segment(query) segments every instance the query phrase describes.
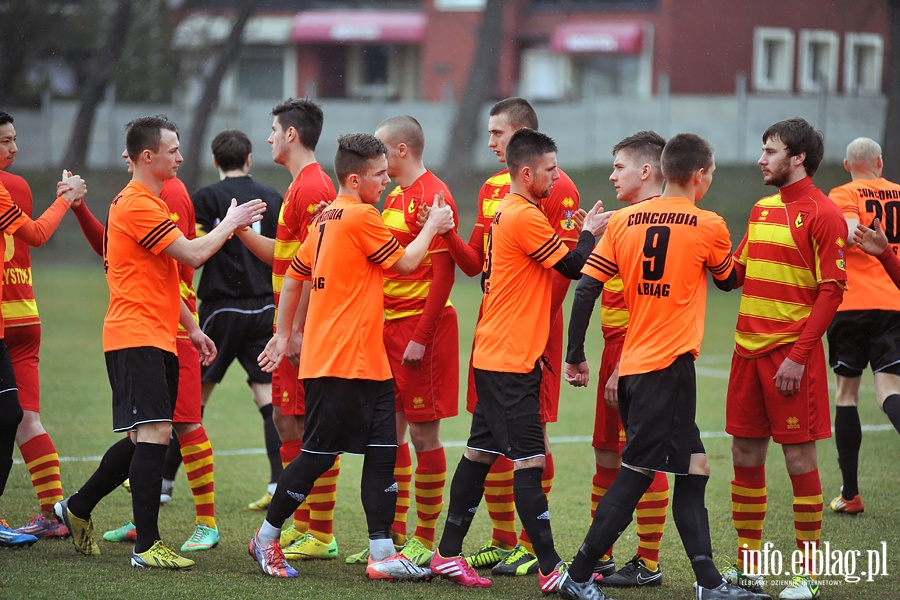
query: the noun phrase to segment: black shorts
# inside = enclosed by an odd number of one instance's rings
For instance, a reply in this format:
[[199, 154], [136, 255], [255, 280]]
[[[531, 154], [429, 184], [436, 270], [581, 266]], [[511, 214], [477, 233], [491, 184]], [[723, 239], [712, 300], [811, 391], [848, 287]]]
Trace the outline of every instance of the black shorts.
[[202, 368], [201, 375], [202, 382], [220, 383], [232, 362], [236, 357], [248, 376], [247, 383], [271, 383], [273, 377], [260, 369], [257, 360], [272, 336], [275, 306], [271, 299], [250, 298], [240, 299], [224, 299], [208, 300], [200, 303], [199, 312], [201, 329], [215, 342], [218, 353], [212, 364]]
[[626, 434], [626, 442], [622, 452], [622, 463], [634, 467], [683, 475], [688, 474], [692, 454], [705, 454], [696, 420], [696, 379], [693, 354], [685, 353], [664, 369], [647, 373], [623, 376], [619, 383], [619, 407], [621, 418]]
[[113, 416], [113, 431], [120, 432], [132, 430], [139, 424], [154, 422], [171, 422], [178, 389], [179, 369], [177, 355], [154, 347], [138, 347], [105, 352], [105, 357], [112, 394]]
[[879, 310], [838, 311], [827, 331], [827, 338], [829, 346], [829, 363], [833, 371], [838, 375], [849, 378], [859, 378], [869, 363], [873, 371], [900, 375], [900, 312]]
[[544, 438], [540, 420], [540, 403], [541, 369], [537, 364], [531, 373], [508, 373], [474, 369], [474, 377], [478, 400], [474, 410], [467, 447], [473, 450], [503, 455], [514, 462], [545, 455]]
[[[9, 427], [18, 426], [22, 419], [23, 413], [18, 397], [18, 390], [15, 375], [7, 345], [4, 340], [0, 337], [0, 424]], [[0, 481], [0, 492], [6, 482]], [[8, 450], [12, 452], [13, 447], [11, 443]], [[0, 457], [1, 459], [11, 457]]]
[[392, 380], [382, 381], [328, 377], [303, 380], [306, 406], [305, 430], [302, 442], [304, 452], [335, 454], [340, 453], [365, 454], [367, 446], [397, 446], [394, 388]]

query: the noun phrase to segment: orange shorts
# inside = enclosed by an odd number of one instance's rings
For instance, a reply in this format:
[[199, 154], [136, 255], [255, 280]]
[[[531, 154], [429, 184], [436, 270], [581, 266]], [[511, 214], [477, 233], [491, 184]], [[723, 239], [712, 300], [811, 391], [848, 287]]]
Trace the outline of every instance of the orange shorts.
[[[556, 422], [558, 418], [561, 380], [564, 324], [562, 312], [562, 308], [560, 308], [555, 319], [551, 323], [550, 333], [542, 357], [547, 359], [549, 365], [542, 360], [542, 374], [539, 400], [540, 406], [540, 423]], [[474, 381], [474, 374], [471, 355], [470, 356], [468, 374], [467, 405], [468, 412], [473, 413], [477, 400], [477, 394]]]
[[188, 339], [179, 337], [176, 341], [176, 347], [178, 356], [179, 374], [177, 396], [172, 419], [173, 423], [202, 423], [201, 376], [201, 369], [199, 352]]
[[619, 411], [608, 406], [604, 398], [605, 385], [614, 371], [620, 359], [624, 342], [624, 336], [619, 336], [610, 340], [606, 340], [598, 373], [598, 384], [595, 419], [592, 446], [596, 449], [606, 451], [616, 451], [620, 455], [625, 444], [626, 438]]
[[272, 374], [272, 405], [281, 408], [283, 415], [305, 416], [304, 388], [299, 379], [299, 367], [291, 364], [287, 358], [283, 358], [277, 369]]
[[15, 375], [19, 402], [23, 410], [40, 413], [40, 388], [38, 368], [41, 337], [41, 328], [40, 324], [6, 327], [4, 335]]
[[421, 364], [415, 367], [402, 365], [402, 358], [421, 317], [415, 316], [385, 322], [383, 332], [384, 343], [394, 380], [396, 411], [404, 413], [408, 421], [420, 423], [452, 417], [458, 415], [459, 367], [458, 321], [454, 307], [445, 307], [438, 321], [433, 339], [426, 346], [424, 358]]
[[775, 387], [774, 377], [779, 367], [792, 348], [792, 344], [777, 348], [769, 354], [754, 358], [745, 358], [735, 352], [733, 356], [726, 403], [726, 432], [737, 437], [754, 438], [771, 437], [776, 442], [782, 444], [794, 444], [823, 439], [831, 437], [830, 406], [826, 362], [821, 339], [811, 352], [800, 385], [800, 391], [790, 396], [782, 395]]

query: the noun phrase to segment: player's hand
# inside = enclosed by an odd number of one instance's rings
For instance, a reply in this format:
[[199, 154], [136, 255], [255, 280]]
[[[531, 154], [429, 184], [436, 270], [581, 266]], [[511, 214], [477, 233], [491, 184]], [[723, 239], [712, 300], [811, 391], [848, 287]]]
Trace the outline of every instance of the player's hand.
[[577, 387], [586, 387], [589, 382], [589, 373], [590, 371], [588, 362], [585, 361], [577, 365], [566, 363], [564, 369], [565, 380], [571, 385]]
[[602, 201], [598, 200], [592, 208], [586, 213], [583, 226], [584, 230], [590, 231], [596, 237], [602, 235], [606, 230], [610, 214], [604, 213]]
[[805, 365], [797, 363], [786, 357], [779, 367], [774, 378], [775, 382], [776, 388], [780, 393], [786, 396], [790, 396], [800, 390], [800, 385], [805, 369]]
[[883, 253], [888, 246], [888, 240], [881, 226], [880, 220], [876, 218], [873, 222], [871, 228], [857, 223], [857, 227], [853, 234], [853, 243], [864, 252], [871, 255], [877, 256]]
[[582, 209], [578, 208], [573, 215], [572, 219], [574, 223], [576, 233], [580, 234], [583, 230], [585, 218], [587, 213]]
[[299, 366], [300, 354], [302, 343], [302, 334], [293, 334], [291, 337], [286, 347], [286, 357], [290, 364], [296, 367]]
[[275, 371], [284, 356], [288, 340], [284, 339], [285, 338], [276, 332], [269, 341], [263, 351], [258, 358], [258, 364], [264, 372], [271, 373]]
[[424, 227], [431, 209], [431, 206], [424, 202], [420, 204], [420, 205], [416, 215], [416, 221], [417, 225], [420, 229]]
[[74, 175], [69, 171], [63, 170], [61, 181], [57, 185], [57, 191], [58, 197], [62, 197], [68, 202], [70, 206], [77, 200], [85, 197], [87, 192], [86, 184], [80, 176]]
[[260, 199], [251, 200], [239, 205], [237, 204], [237, 200], [233, 198], [225, 217], [219, 225], [226, 225], [232, 233], [237, 230], [245, 228], [262, 219], [262, 216], [266, 209], [266, 204]]
[[430, 224], [435, 230], [437, 234], [441, 235], [450, 231], [455, 227], [452, 208], [445, 202], [443, 191], [441, 191], [434, 197], [434, 206], [429, 210], [426, 222], [426, 226]]
[[198, 351], [200, 358], [200, 362], [202, 366], [209, 366], [213, 361], [217, 355], [217, 349], [213, 340], [206, 335], [198, 326], [196, 329], [188, 334], [189, 339], [193, 345]]
[[618, 392], [619, 370], [619, 363], [617, 363], [614, 370], [604, 387], [604, 398], [606, 405], [612, 409], [618, 409]]
[[410, 340], [402, 358], [401, 364], [405, 366], [419, 366], [422, 362], [424, 358], [426, 347], [412, 340]]
[[314, 214], [313, 212], [312, 217], [317, 216], [330, 206], [331, 201], [320, 201], [315, 207]]

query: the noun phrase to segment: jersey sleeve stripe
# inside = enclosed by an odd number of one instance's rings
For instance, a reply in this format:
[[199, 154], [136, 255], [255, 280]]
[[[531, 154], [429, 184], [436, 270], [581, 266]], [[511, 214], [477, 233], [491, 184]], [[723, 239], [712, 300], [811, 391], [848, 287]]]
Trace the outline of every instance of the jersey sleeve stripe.
[[709, 268], [709, 271], [714, 275], [723, 275], [727, 273], [731, 269], [732, 265], [732, 258], [730, 254], [728, 257], [719, 264]]
[[618, 268], [617, 264], [603, 257], [593, 254], [587, 258], [586, 265], [587, 265], [607, 275], [613, 276], [618, 273]]
[[139, 242], [141, 246], [149, 250], [153, 248], [156, 244], [177, 227], [172, 221], [167, 219], [156, 226]]
[[295, 257], [292, 261], [290, 267], [293, 270], [305, 277], [311, 276], [311, 268], [302, 262], [299, 257]]
[[4, 230], [15, 222], [19, 217], [22, 213], [22, 211], [17, 205], [13, 204], [0, 218], [0, 230]]
[[391, 240], [386, 243], [378, 250], [367, 257], [370, 261], [380, 265], [383, 262], [400, 247], [400, 243], [396, 239], [392, 237]]
[[538, 262], [542, 262], [548, 258], [562, 246], [562, 242], [555, 233], [551, 238], [535, 251], [528, 255]]

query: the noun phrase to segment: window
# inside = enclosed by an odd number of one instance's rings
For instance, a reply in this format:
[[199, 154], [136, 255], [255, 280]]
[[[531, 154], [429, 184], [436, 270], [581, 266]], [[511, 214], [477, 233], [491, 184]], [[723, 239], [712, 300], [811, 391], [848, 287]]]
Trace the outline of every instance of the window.
[[844, 88], [846, 93], [854, 95], [863, 94], [880, 94], [882, 84], [883, 60], [884, 43], [881, 35], [866, 33], [847, 33], [845, 37], [844, 78]]
[[241, 94], [250, 99], [269, 100], [274, 97], [278, 98], [284, 96], [284, 53], [281, 48], [257, 46], [245, 48], [242, 52], [238, 67], [238, 88]]
[[832, 31], [811, 30], [800, 31], [798, 59], [798, 85], [799, 91], [808, 93], [831, 92], [837, 90], [837, 69], [839, 45], [839, 39], [838, 34]]
[[553, 53], [546, 49], [526, 49], [522, 51], [521, 93], [525, 97], [538, 101], [557, 101], [564, 100], [571, 96], [572, 78], [571, 61], [568, 55]]
[[366, 98], [386, 100], [414, 100], [418, 97], [419, 47], [411, 45], [383, 44], [362, 45], [351, 45], [348, 49], [346, 61], [346, 85], [345, 92], [347, 97]]
[[435, 0], [435, 10], [440, 11], [480, 11], [484, 9], [486, 0]]
[[792, 90], [793, 76], [794, 34], [790, 29], [759, 27], [754, 30], [753, 69], [753, 86], [756, 91], [767, 92], [788, 92]]

